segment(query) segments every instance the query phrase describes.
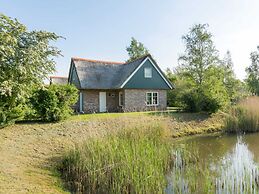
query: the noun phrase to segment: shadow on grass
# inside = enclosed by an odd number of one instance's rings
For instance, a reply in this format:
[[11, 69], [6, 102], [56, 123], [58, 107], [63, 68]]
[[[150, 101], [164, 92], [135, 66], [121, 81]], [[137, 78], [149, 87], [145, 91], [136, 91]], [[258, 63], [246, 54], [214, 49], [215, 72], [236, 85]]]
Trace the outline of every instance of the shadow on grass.
[[31, 124], [29, 125], [36, 124], [51, 124], [58, 123], [58, 121], [43, 121], [39, 119], [40, 120], [24, 120], [16, 121], [15, 124], [23, 125], [24, 124]]
[[[63, 180], [60, 168], [62, 161], [62, 157], [60, 156], [52, 156], [48, 158], [47, 159], [47, 160], [41, 163], [32, 166], [34, 167], [25, 173], [29, 174], [31, 177], [35, 176], [42, 176], [48, 179], [48, 180], [51, 179], [52, 188], [63, 193], [69, 193], [68, 187], [67, 187], [65, 182]], [[48, 185], [47, 183], [46, 188]]]

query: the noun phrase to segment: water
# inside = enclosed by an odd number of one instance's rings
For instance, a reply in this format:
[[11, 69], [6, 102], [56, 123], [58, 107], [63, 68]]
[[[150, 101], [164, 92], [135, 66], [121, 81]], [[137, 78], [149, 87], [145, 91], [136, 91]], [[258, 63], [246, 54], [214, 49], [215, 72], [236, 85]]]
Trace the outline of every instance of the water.
[[259, 133], [252, 134], [246, 135], [241, 137], [225, 135], [223, 136], [203, 136], [190, 138], [178, 141], [176, 144], [176, 148], [172, 154], [175, 161], [171, 172], [166, 175], [169, 183], [165, 193], [172, 194], [198, 193], [200, 194], [204, 193], [229, 194], [235, 193], [239, 194], [259, 193]]

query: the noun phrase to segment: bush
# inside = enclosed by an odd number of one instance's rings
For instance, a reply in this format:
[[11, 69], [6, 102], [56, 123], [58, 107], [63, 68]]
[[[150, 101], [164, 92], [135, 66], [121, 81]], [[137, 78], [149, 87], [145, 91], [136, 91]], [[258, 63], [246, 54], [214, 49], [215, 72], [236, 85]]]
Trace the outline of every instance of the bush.
[[8, 106], [0, 107], [0, 127], [4, 127], [10, 124], [12, 124], [17, 120], [23, 118], [24, 112], [24, 106], [21, 104], [20, 104], [15, 107]]
[[250, 97], [240, 102], [230, 110], [225, 120], [225, 130], [228, 132], [234, 132], [238, 133], [243, 132], [258, 132], [259, 130], [259, 97]]
[[44, 88], [36, 90], [30, 100], [33, 107], [34, 110], [35, 108], [36, 113], [41, 120], [46, 121], [59, 121], [64, 119], [68, 117], [72, 112], [71, 106], [75, 104], [77, 100], [78, 96], [78, 93], [76, 87], [71, 85], [51, 85], [47, 88]]
[[191, 92], [185, 92], [187, 93], [183, 94], [182, 99], [184, 106], [184, 107], [187, 111], [194, 112], [199, 112], [201, 110], [199, 104], [198, 99], [199, 101], [199, 98], [198, 93], [194, 91], [189, 91]]
[[184, 108], [188, 111], [193, 112], [197, 112], [204, 111], [212, 113], [216, 112], [218, 109], [222, 107], [221, 100], [214, 97], [205, 91], [203, 90], [193, 90], [186, 92], [183, 94], [181, 99], [184, 105]]

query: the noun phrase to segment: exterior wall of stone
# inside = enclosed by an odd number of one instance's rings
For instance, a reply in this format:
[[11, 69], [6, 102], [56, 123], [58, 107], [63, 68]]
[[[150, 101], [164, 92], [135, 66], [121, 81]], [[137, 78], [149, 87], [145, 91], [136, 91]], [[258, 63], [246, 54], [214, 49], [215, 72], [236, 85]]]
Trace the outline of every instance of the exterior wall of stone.
[[86, 113], [94, 113], [99, 112], [99, 91], [97, 90], [81, 90], [83, 97], [83, 112]]
[[[106, 106], [107, 112], [116, 112], [120, 111], [119, 102], [119, 91], [117, 90], [80, 90], [81, 93], [82, 91], [83, 97], [83, 112], [86, 113], [95, 113], [99, 112], [99, 92], [106, 92]], [[77, 107], [78, 112], [79, 110], [79, 102], [78, 100]]]
[[[107, 112], [126, 112], [141, 111], [164, 110], [167, 108], [167, 90], [134, 89], [126, 89], [124, 90], [80, 90], [81, 93], [82, 91], [83, 97], [83, 112], [86, 113], [95, 113], [99, 112], [99, 92], [106, 92], [106, 104]], [[156, 106], [147, 106], [146, 103], [146, 92], [158, 92], [159, 102], [160, 103]], [[123, 92], [123, 107], [119, 106], [119, 92]], [[78, 101], [75, 106], [76, 111], [79, 112], [79, 98]]]
[[[125, 89], [124, 92], [124, 99], [125, 103], [123, 109], [125, 112], [138, 111], [142, 111], [161, 110], [166, 110], [167, 106], [167, 91], [165, 90], [159, 90], [151, 89], [153, 90], [147, 89]], [[147, 106], [146, 103], [146, 93], [149, 92], [158, 92], [159, 103], [155, 106]]]
[[117, 90], [108, 90], [110, 91], [106, 91], [106, 98], [107, 112], [118, 112], [119, 110], [119, 91]]
[[73, 105], [70, 107], [76, 112], [74, 113], [79, 113], [79, 95], [80, 95], [78, 91], [78, 97], [77, 102]]

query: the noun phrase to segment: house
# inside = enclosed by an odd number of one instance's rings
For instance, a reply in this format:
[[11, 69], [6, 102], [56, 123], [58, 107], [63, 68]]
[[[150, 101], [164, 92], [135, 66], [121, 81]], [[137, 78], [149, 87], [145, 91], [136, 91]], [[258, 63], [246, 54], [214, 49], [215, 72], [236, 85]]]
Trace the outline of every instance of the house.
[[50, 76], [50, 85], [53, 84], [59, 84], [63, 85], [68, 84], [68, 77], [54, 76]]
[[76, 111], [85, 113], [102, 112], [140, 111], [153, 110], [164, 110], [167, 106], [167, 90], [173, 89], [173, 86], [166, 77], [153, 58], [149, 55], [147, 55], [131, 62], [123, 63], [93, 60], [78, 58], [72, 58], [71, 61], [69, 73], [68, 82], [75, 85], [79, 90], [79, 99], [76, 105]]

